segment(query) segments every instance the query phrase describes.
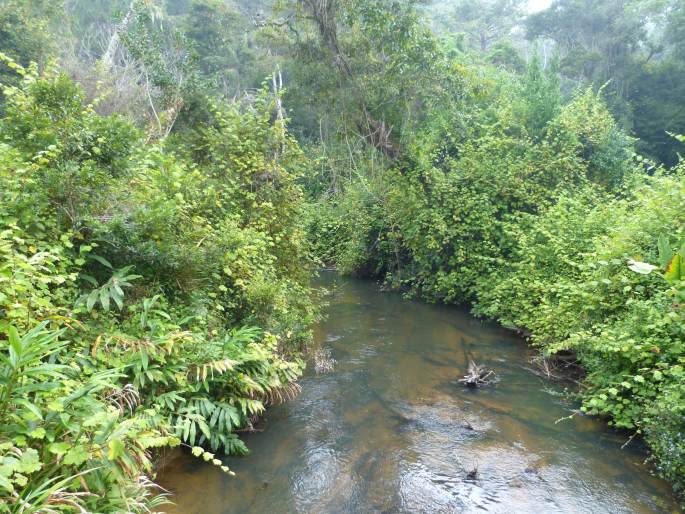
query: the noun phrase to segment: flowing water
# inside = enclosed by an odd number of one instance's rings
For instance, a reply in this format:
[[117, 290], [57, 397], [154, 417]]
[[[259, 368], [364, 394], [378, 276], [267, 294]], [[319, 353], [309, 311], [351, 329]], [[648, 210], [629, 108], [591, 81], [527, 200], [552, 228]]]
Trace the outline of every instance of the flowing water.
[[[231, 478], [213, 466], [180, 452], [167, 464], [159, 481], [175, 494], [176, 506], [165, 511], [179, 514], [284, 513], [450, 513], [473, 512], [542, 513], [626, 513], [677, 512], [677, 508], [667, 484], [652, 477], [643, 463], [646, 453], [634, 443], [621, 450], [628, 436], [610, 431], [601, 422], [580, 415], [559, 423], [577, 407], [560, 394], [562, 386], [540, 378], [530, 370], [531, 351], [521, 340], [498, 326], [480, 321], [462, 310], [407, 301], [394, 294], [381, 293], [372, 283], [323, 274], [322, 281], [329, 287], [337, 283], [327, 311], [328, 319], [317, 327], [316, 340], [335, 361], [334, 370], [319, 375], [310, 369], [301, 383], [303, 390], [297, 400], [268, 410], [265, 431], [245, 437], [251, 453], [248, 457], [224, 459], [238, 475]], [[476, 390], [465, 389], [455, 381], [465, 372], [469, 356], [497, 371], [498, 383]]]

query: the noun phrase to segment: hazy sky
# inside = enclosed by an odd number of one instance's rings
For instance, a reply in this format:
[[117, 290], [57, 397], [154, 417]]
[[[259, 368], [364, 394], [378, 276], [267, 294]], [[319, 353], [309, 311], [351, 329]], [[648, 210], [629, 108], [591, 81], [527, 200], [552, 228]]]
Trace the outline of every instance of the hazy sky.
[[528, 0], [528, 8], [530, 12], [534, 12], [543, 9], [547, 7], [551, 4], [551, 0]]

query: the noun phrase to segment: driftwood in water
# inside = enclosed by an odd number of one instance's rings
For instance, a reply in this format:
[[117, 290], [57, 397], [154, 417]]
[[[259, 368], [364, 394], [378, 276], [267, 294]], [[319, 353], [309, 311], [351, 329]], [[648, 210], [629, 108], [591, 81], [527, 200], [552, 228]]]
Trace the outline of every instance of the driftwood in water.
[[470, 387], [476, 387], [488, 384], [494, 377], [494, 371], [491, 370], [482, 365], [477, 364], [470, 358], [468, 366], [468, 373], [463, 378], [458, 380], [458, 382]]
[[466, 477], [468, 480], [473, 481], [477, 479], [478, 477], [478, 465], [476, 464], [471, 470], [467, 472]]

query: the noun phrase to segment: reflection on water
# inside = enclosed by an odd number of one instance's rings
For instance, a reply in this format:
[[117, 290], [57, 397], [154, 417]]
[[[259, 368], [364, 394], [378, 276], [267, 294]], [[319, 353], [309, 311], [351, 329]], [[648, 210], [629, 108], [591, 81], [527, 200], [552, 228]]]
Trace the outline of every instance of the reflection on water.
[[[252, 454], [245, 458], [225, 458], [238, 477], [228, 477], [215, 467], [181, 453], [174, 457], [159, 480], [176, 495], [176, 506], [165, 511], [180, 514], [276, 513], [455, 513], [468, 512], [621, 513], [676, 512], [676, 506], [666, 484], [651, 477], [642, 463], [645, 454], [636, 448], [619, 449], [626, 436], [606, 430], [600, 422], [580, 416], [555, 424], [573, 408], [550, 384], [527, 370], [530, 351], [520, 340], [495, 325], [484, 323], [460, 310], [405, 301], [396, 295], [380, 293], [372, 283], [339, 278], [329, 273], [321, 279], [329, 286], [339, 283], [328, 310], [329, 319], [317, 327], [316, 338], [336, 362], [334, 371], [316, 376], [312, 371], [302, 380], [303, 392], [296, 400], [268, 411], [265, 432], [245, 437]], [[496, 370], [500, 382], [479, 390], [464, 389], [455, 382], [465, 370], [470, 356]]]

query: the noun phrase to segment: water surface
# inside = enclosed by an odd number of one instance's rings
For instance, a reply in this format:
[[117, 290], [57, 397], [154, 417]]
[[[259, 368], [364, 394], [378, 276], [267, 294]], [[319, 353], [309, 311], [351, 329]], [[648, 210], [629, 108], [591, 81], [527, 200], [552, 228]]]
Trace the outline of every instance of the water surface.
[[[252, 454], [245, 458], [225, 458], [238, 477], [228, 477], [215, 467], [181, 453], [166, 466], [160, 483], [175, 493], [176, 506], [165, 511], [176, 514], [293, 513], [467, 513], [471, 512], [608, 513], [678, 512], [668, 485], [649, 475], [644, 451], [633, 444], [621, 450], [627, 436], [609, 430], [599, 421], [581, 416], [557, 423], [558, 419], [569, 416], [576, 406], [561, 395], [562, 386], [540, 378], [530, 371], [531, 350], [518, 338], [498, 326], [475, 319], [464, 310], [407, 301], [394, 294], [381, 293], [374, 284], [325, 274], [322, 280], [330, 287], [335, 279], [338, 285], [330, 299], [328, 319], [317, 327], [316, 340], [335, 361], [334, 371], [317, 375], [311, 368], [301, 382], [303, 391], [295, 401], [268, 410], [264, 432], [245, 436]], [[478, 390], [465, 389], [455, 382], [465, 371], [469, 357], [496, 370], [498, 383]]]

